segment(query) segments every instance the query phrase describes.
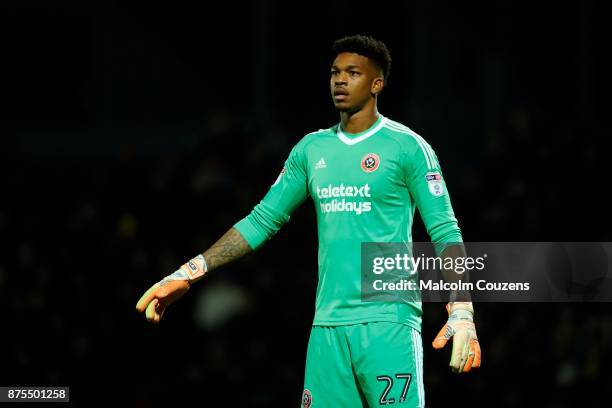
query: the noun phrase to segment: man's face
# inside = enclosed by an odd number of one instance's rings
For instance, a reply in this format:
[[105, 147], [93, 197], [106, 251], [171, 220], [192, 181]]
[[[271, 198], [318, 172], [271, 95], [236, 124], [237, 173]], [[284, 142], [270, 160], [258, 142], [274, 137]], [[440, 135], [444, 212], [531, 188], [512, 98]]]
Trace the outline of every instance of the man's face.
[[333, 101], [336, 108], [341, 111], [354, 112], [359, 111], [373, 96], [381, 91], [383, 86], [383, 80], [382, 75], [374, 63], [367, 58], [358, 54], [345, 52], [337, 55], [332, 65], [331, 72], [330, 86]]

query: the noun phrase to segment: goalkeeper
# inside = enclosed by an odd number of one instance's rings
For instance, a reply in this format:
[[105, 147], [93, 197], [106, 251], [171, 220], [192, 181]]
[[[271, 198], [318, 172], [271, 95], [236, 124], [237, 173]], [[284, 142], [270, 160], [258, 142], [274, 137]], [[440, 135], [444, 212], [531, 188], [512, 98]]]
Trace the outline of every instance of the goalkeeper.
[[[407, 407], [423, 407], [425, 403], [421, 338], [422, 302], [361, 302], [361, 243], [411, 242], [413, 218], [417, 208], [433, 243], [445, 244], [446, 249], [441, 256], [461, 256], [462, 238], [437, 156], [431, 146], [419, 135], [407, 127], [380, 114], [377, 109], [377, 100], [390, 76], [391, 56], [385, 44], [369, 36], [350, 36], [334, 42], [329, 86], [333, 103], [340, 115], [340, 122], [329, 128], [308, 134], [294, 146], [276, 180], [260, 203], [248, 215], [233, 226], [211, 247], [150, 288], [139, 301], [136, 308], [151, 322], [159, 323], [169, 305], [187, 292], [192, 285], [208, 273], [257, 249], [273, 236], [308, 197], [312, 198], [316, 212], [319, 242], [318, 277], [314, 319], [308, 345], [302, 401], [302, 407], [360, 407], [392, 404]], [[467, 299], [447, 304], [448, 320], [434, 341], [434, 348], [441, 348], [452, 338], [450, 366], [454, 372], [467, 372], [480, 365], [480, 349], [473, 321], [474, 307]]]

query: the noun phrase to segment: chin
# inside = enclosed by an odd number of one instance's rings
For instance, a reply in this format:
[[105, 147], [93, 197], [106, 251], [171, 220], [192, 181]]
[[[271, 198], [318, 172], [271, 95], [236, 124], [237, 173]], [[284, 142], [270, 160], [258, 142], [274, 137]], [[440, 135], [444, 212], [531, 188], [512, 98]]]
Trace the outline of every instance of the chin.
[[340, 111], [341, 112], [349, 112], [352, 110], [352, 106], [349, 105], [344, 103], [334, 103], [336, 110]]

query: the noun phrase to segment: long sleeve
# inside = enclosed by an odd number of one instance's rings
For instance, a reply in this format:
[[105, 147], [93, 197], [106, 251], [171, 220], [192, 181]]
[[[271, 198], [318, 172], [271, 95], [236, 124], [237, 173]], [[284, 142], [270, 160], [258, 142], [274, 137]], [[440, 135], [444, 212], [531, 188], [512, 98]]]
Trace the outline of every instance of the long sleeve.
[[256, 249], [273, 236], [289, 219], [294, 210], [308, 197], [308, 191], [306, 162], [303, 152], [299, 144], [294, 147], [277, 179], [260, 203], [254, 207], [250, 214], [238, 222], [234, 226], [243, 236], [252, 249]]
[[432, 242], [439, 248], [438, 244], [462, 242], [462, 235], [453, 211], [450, 198], [437, 157], [431, 146], [419, 137], [415, 142], [412, 149], [406, 155], [407, 182], [411, 196], [413, 197]]

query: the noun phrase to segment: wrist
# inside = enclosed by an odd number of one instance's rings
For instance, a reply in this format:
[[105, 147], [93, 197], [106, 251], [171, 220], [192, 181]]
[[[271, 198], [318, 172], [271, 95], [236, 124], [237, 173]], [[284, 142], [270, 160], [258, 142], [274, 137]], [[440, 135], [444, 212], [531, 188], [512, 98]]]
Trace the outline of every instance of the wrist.
[[200, 254], [189, 261], [183, 265], [179, 268], [183, 270], [187, 273], [189, 282], [194, 282], [198, 280], [204, 276], [208, 271], [208, 265], [206, 260], [202, 254]]
[[187, 262], [181, 266], [178, 270], [164, 278], [161, 282], [161, 284], [165, 283], [169, 281], [182, 280], [186, 281], [191, 284], [197, 281], [205, 275], [208, 271], [208, 266], [204, 256], [200, 254]]
[[449, 319], [456, 320], [468, 320], [473, 321], [474, 310], [472, 302], [450, 302], [447, 306], [449, 315]]
[[467, 310], [471, 312], [472, 313], [474, 312], [473, 303], [471, 302], [449, 302], [448, 305], [451, 312], [457, 310]]

